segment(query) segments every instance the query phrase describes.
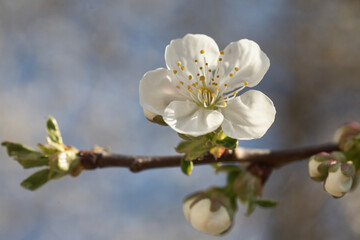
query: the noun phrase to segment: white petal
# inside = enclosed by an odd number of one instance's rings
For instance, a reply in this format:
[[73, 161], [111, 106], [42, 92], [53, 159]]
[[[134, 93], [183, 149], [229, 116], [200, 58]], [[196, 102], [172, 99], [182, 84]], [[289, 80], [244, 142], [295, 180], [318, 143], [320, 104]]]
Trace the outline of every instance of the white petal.
[[314, 178], [322, 176], [323, 175], [319, 172], [318, 168], [319, 166], [322, 162], [317, 161], [313, 159], [310, 159], [308, 163], [309, 172], [309, 176], [312, 178]]
[[145, 74], [140, 82], [139, 88], [140, 104], [143, 108], [151, 112], [156, 114], [163, 115], [164, 110], [168, 106], [171, 101], [177, 100], [181, 100], [185, 99], [177, 90], [173, 82], [175, 81], [174, 76], [171, 71], [167, 69], [160, 68], [155, 70], [147, 72]]
[[[223, 60], [219, 68], [219, 75], [222, 76], [222, 83], [226, 82], [230, 90], [243, 86], [244, 82], [248, 82], [248, 86], [252, 87], [256, 85], [260, 82], [267, 71], [270, 65], [270, 61], [264, 52], [260, 48], [258, 44], [253, 41], [246, 39], [242, 39], [242, 40], [235, 42], [230, 43], [224, 50]], [[238, 71], [234, 70], [238, 67]], [[230, 73], [234, 74], [230, 77]]]
[[259, 138], [263, 136], [272, 124], [275, 118], [276, 111], [274, 106], [272, 102], [266, 95], [259, 91], [254, 90], [250, 90], [245, 93], [229, 102], [226, 108], [222, 109], [222, 112], [224, 116], [224, 121], [222, 127], [225, 134], [230, 137], [242, 140], [247, 140]]
[[[194, 62], [195, 58], [199, 64], [204, 65], [204, 56], [208, 64], [209, 68], [214, 70], [217, 65], [217, 61], [219, 54], [219, 49], [215, 41], [211, 37], [201, 34], [187, 34], [184, 38], [172, 40], [166, 48], [165, 53], [165, 58], [166, 64], [169, 69], [179, 69], [178, 62], [180, 61], [185, 68], [184, 73], [185, 71], [186, 76], [191, 75], [196, 75], [199, 71], [199, 65]], [[204, 54], [199, 53], [202, 50], [204, 50]]]
[[219, 111], [206, 109], [199, 106], [193, 102], [189, 101], [174, 101], [169, 104], [169, 106], [165, 109], [163, 117], [165, 122], [172, 128], [176, 131], [180, 133], [195, 136], [199, 136], [213, 131], [217, 129], [221, 124], [223, 120], [223, 115]]
[[203, 199], [196, 203], [190, 210], [190, 221], [193, 227], [199, 231], [210, 234], [220, 234], [226, 230], [231, 226], [231, 219], [228, 213], [225, 208], [226, 207], [221, 206], [217, 211], [213, 212], [210, 211], [211, 203], [209, 199]]

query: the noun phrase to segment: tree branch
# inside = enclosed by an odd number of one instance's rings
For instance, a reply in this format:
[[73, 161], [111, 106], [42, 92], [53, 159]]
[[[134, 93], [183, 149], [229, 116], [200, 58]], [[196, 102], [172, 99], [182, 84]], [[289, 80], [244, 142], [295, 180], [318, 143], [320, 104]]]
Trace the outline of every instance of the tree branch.
[[[237, 162], [250, 163], [250, 165], [258, 165], [265, 166], [269, 168], [279, 168], [292, 162], [302, 160], [308, 158], [313, 155], [323, 151], [328, 152], [339, 150], [338, 144], [322, 144], [324, 145], [319, 145], [294, 149], [284, 150], [254, 149], [237, 148], [233, 151], [225, 152], [220, 158], [216, 159], [210, 154], [205, 155], [202, 159], [193, 160], [194, 165], [198, 165], [221, 162]], [[182, 156], [142, 156], [130, 155], [114, 154], [98, 153], [91, 151], [80, 151], [79, 154], [83, 168], [89, 170], [98, 168], [113, 167], [125, 167], [134, 172], [139, 172], [143, 170], [149, 169], [180, 166]]]

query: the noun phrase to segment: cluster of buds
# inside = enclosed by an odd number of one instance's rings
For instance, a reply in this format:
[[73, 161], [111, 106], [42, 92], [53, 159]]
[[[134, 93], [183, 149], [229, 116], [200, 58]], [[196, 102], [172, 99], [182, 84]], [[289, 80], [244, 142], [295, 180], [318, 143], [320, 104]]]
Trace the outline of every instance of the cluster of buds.
[[335, 139], [339, 144], [340, 151], [329, 153], [323, 152], [313, 156], [310, 158], [308, 163], [309, 167], [309, 174], [312, 179], [316, 181], [324, 181], [324, 189], [333, 196], [338, 198], [343, 196], [352, 189], [353, 189], [356, 183], [357, 175], [360, 164], [360, 123], [352, 122], [338, 129], [335, 135]]
[[185, 217], [192, 225], [195, 229], [199, 231], [204, 233], [217, 235], [222, 234], [228, 231], [232, 225], [233, 221], [234, 211], [236, 210], [232, 204], [230, 198], [220, 190], [222, 189], [212, 188], [204, 192], [198, 192], [189, 196], [184, 200], [183, 209]]
[[324, 181], [324, 189], [330, 194], [334, 197], [338, 198], [344, 196], [351, 188], [353, 184], [353, 180], [355, 175], [355, 168], [352, 162], [346, 160], [346, 156], [341, 152], [335, 152], [329, 153], [323, 152], [313, 156], [309, 160], [309, 174], [312, 179], [316, 181]]

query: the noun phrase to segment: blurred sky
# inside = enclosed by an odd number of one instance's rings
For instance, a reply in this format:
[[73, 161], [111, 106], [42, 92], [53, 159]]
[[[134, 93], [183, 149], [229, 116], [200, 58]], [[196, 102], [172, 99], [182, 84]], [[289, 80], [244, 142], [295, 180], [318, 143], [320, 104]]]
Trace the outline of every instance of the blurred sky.
[[[263, 148], [279, 148], [296, 147], [331, 141], [335, 129], [345, 121], [360, 120], [360, 14], [359, 0], [313, 1], [291, 0], [126, 0], [122, 1], [98, 0], [0, 0], [0, 141], [9, 140], [25, 143], [32, 146], [44, 141], [46, 120], [49, 114], [55, 116], [61, 127], [65, 143], [81, 149], [90, 149], [96, 144], [107, 147], [116, 153], [156, 155], [175, 154], [173, 148], [180, 140], [171, 129], [155, 125], [146, 121], [138, 101], [138, 83], [145, 72], [160, 67], [165, 67], [164, 52], [166, 45], [173, 39], [182, 37], [187, 33], [204, 33], [214, 38], [222, 50], [229, 42], [245, 38], [255, 40], [271, 60], [270, 69], [256, 89], [262, 91], [272, 99], [277, 109], [277, 116], [274, 124], [261, 140], [239, 141], [241, 146]], [[55, 239], [219, 239], [195, 231], [182, 215], [182, 200], [186, 195], [213, 185], [224, 185], [224, 176], [215, 176], [209, 166], [196, 167], [190, 177], [183, 175], [179, 169], [159, 169], [134, 174], [125, 169], [104, 169], [84, 172], [76, 179], [68, 177], [47, 184], [33, 193], [20, 187], [20, 182], [33, 172], [24, 169], [6, 155], [5, 148], [0, 148], [0, 239]], [[233, 229], [220, 239], [356, 239], [360, 237], [359, 193], [355, 192], [339, 200], [335, 200], [322, 190], [322, 185], [309, 180], [305, 161], [272, 172], [263, 196], [281, 202], [274, 210], [257, 209], [251, 217], [244, 217], [245, 207], [240, 207]]]

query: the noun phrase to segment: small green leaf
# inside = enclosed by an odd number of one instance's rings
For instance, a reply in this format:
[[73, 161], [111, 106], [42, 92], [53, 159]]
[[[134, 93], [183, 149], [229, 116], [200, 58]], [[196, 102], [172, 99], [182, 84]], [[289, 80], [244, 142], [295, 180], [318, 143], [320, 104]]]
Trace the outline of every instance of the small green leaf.
[[49, 178], [50, 170], [48, 169], [44, 169], [37, 172], [36, 172], [30, 176], [21, 183], [21, 187], [22, 186], [27, 189], [32, 191], [37, 189], [43, 185], [48, 181], [50, 180]]
[[261, 199], [256, 199], [258, 200], [255, 200], [256, 205], [257, 205], [264, 208], [272, 208], [276, 207], [278, 203], [274, 201]]
[[187, 140], [180, 142], [176, 148], [174, 149], [179, 153], [185, 153], [186, 157], [186, 160], [190, 161], [196, 159], [200, 157], [210, 150], [213, 146], [213, 143], [205, 136], [203, 136], [199, 138], [195, 138], [191, 140]]
[[7, 147], [7, 151], [9, 156], [14, 157], [14, 159], [20, 163], [24, 168], [29, 168], [48, 165], [48, 159], [44, 154], [24, 145], [17, 143], [9, 142], [7, 141], [2, 143], [3, 146]]
[[51, 116], [50, 115], [47, 121], [47, 125], [46, 123], [48, 133], [51, 140], [56, 143], [60, 144], [64, 144], [63, 143], [59, 127], [57, 122], [56, 119]]
[[37, 145], [39, 149], [40, 149], [43, 154], [47, 155], [51, 155], [59, 151], [57, 150], [59, 149], [57, 149], [43, 145], [44, 144], [39, 144]]
[[247, 216], [251, 215], [254, 211], [256, 207], [256, 204], [254, 200], [252, 199], [251, 198], [248, 202], [248, 208], [247, 206], [246, 216]]
[[225, 137], [225, 138], [221, 140], [217, 140], [216, 143], [223, 146], [228, 149], [233, 150], [237, 147], [238, 143], [238, 141], [239, 140], [228, 137]]
[[189, 176], [191, 173], [193, 169], [193, 163], [194, 162], [185, 160], [185, 158], [184, 156], [181, 160], [181, 169], [183, 173]]

